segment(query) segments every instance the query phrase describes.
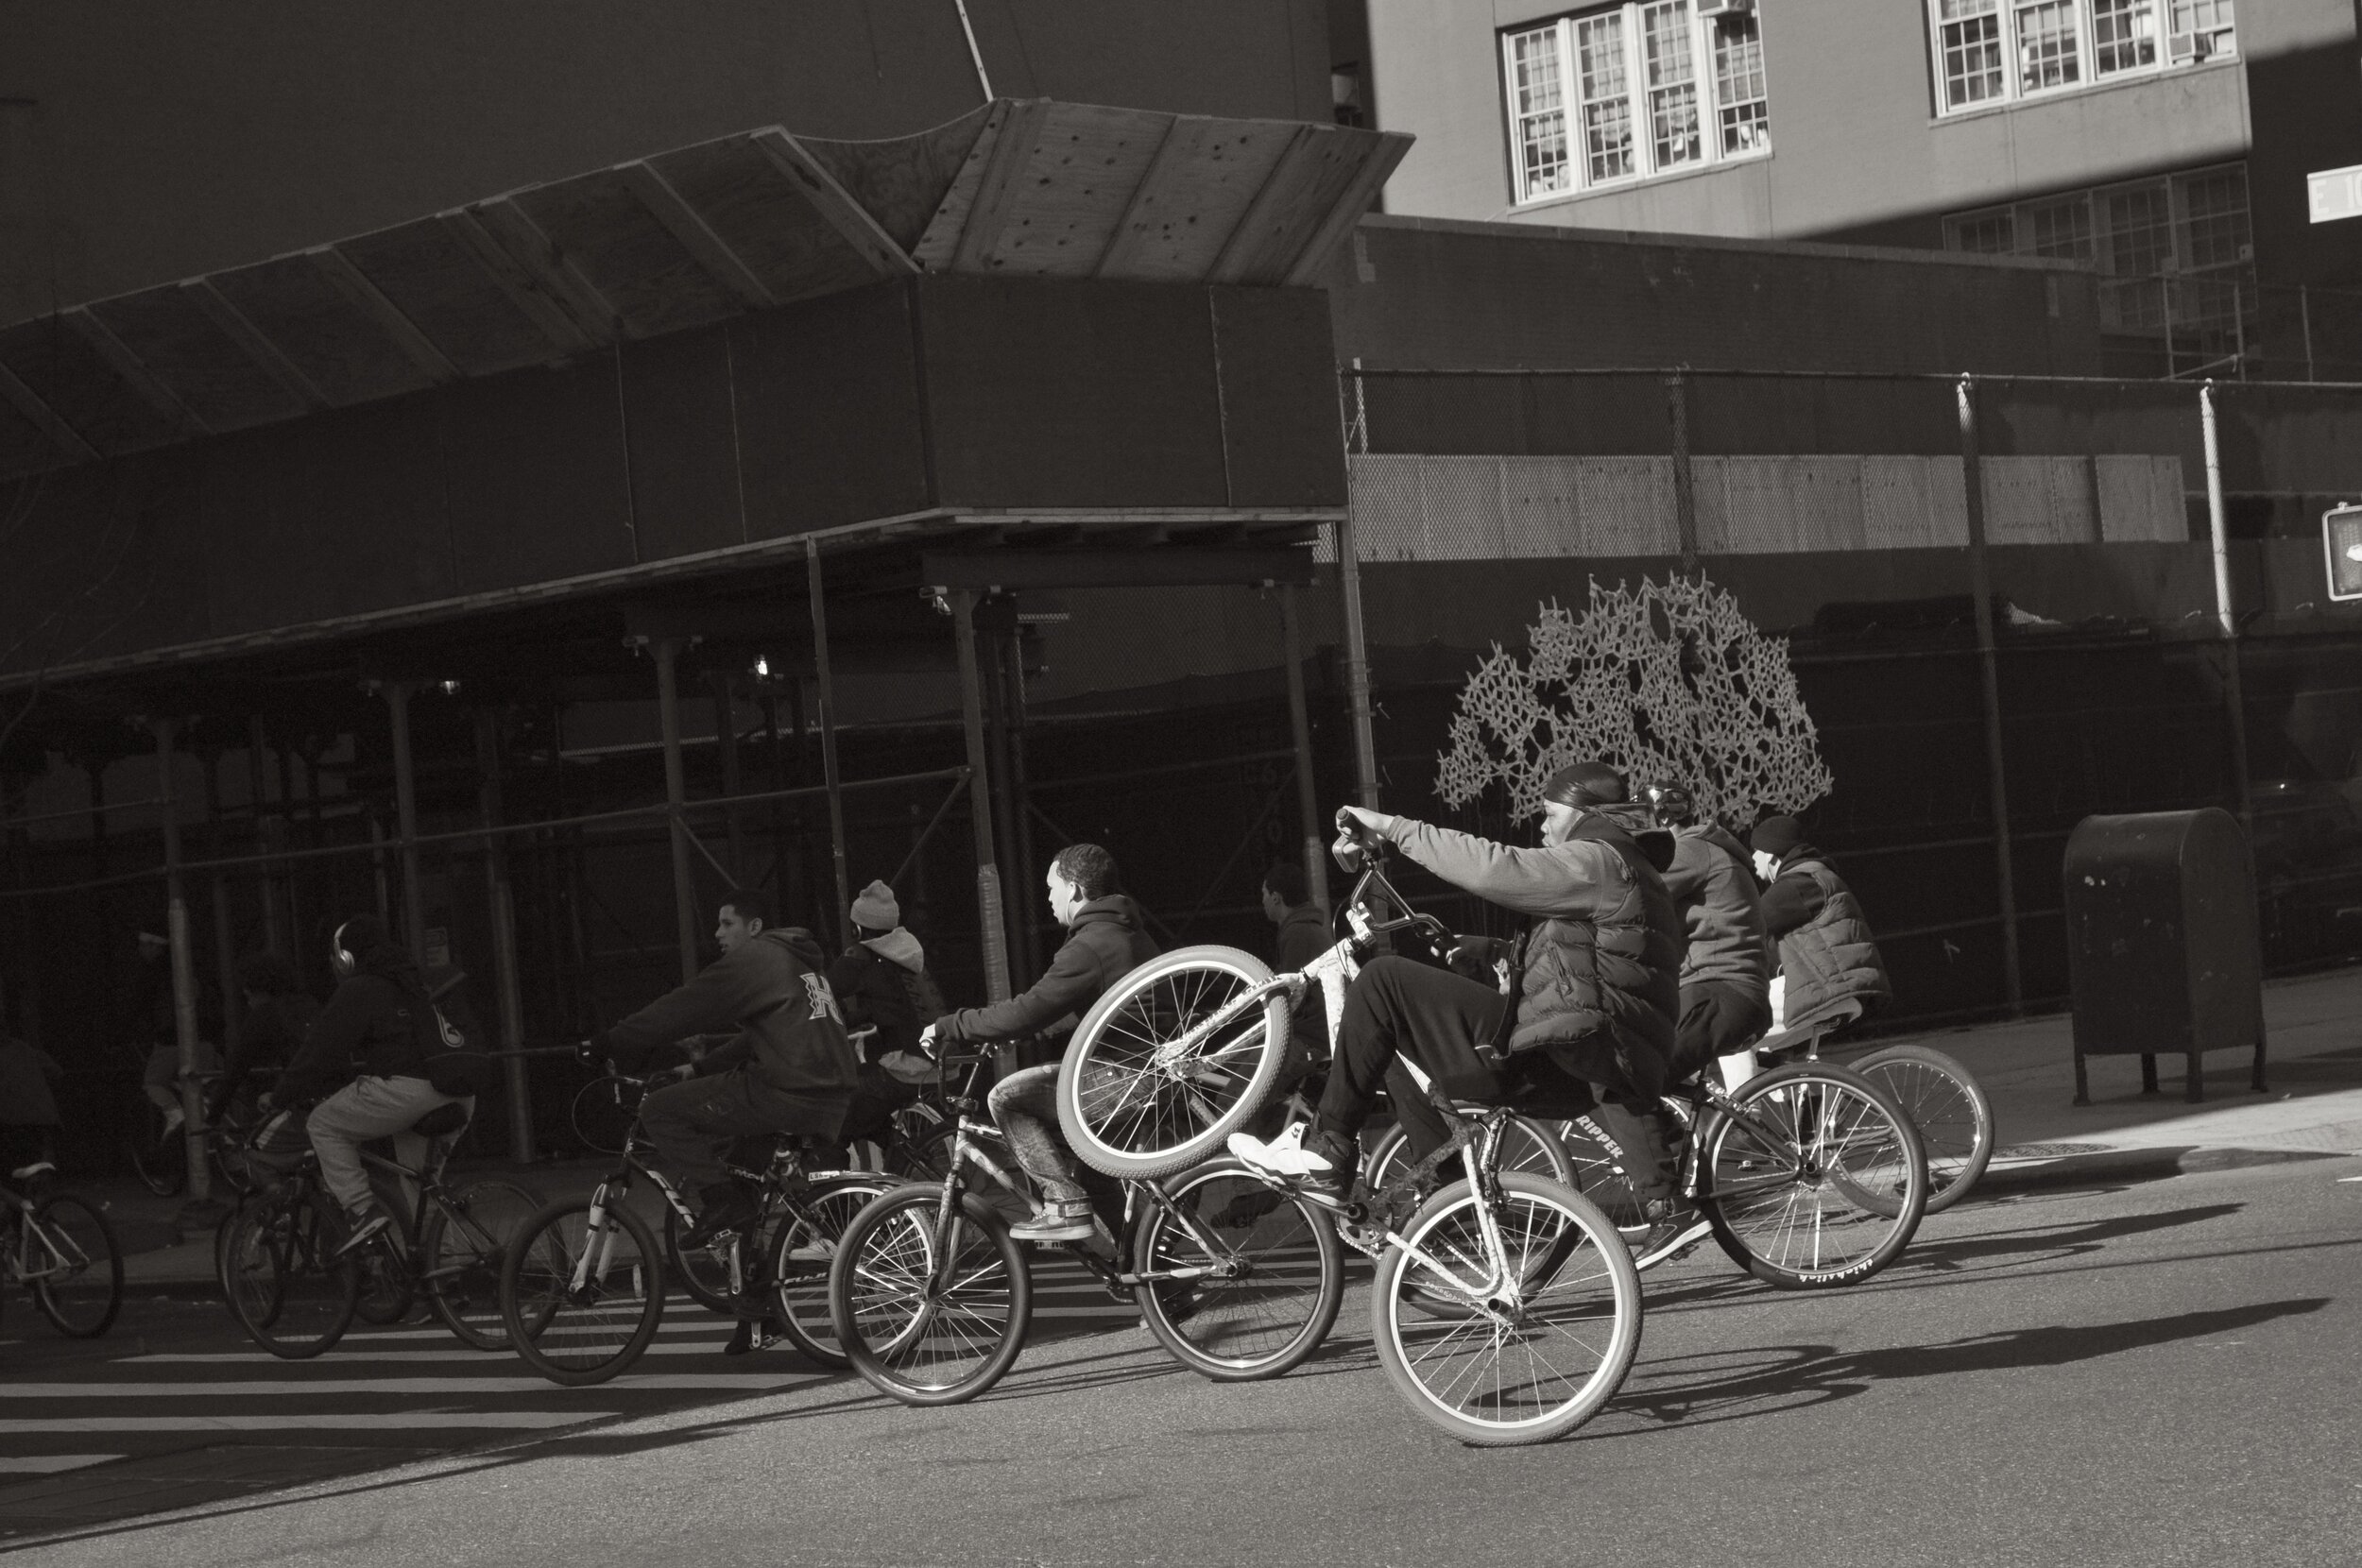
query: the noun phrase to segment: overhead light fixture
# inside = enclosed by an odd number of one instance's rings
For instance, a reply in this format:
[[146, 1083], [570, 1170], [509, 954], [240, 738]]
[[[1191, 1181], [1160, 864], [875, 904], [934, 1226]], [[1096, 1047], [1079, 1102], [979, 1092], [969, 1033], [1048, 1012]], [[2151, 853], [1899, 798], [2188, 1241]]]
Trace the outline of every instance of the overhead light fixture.
[[769, 679], [771, 672], [767, 656], [758, 656], [751, 666], [751, 673], [755, 679]]
[[448, 696], [455, 696], [460, 692], [461, 683], [455, 679], [448, 679], [440, 682], [440, 688], [443, 693]]

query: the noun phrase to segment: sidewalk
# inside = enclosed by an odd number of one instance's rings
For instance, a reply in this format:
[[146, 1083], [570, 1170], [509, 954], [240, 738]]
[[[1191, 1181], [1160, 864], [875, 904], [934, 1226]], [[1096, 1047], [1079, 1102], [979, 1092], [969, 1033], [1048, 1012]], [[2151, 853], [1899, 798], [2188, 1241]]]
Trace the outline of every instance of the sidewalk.
[[2067, 1014], [1878, 1040], [1874, 1046], [1919, 1043], [1956, 1057], [1977, 1076], [1994, 1108], [1998, 1147], [1994, 1168], [2140, 1151], [2192, 1167], [2222, 1164], [2225, 1150], [2278, 1155], [2362, 1153], [2362, 967], [2268, 982], [2264, 991], [2267, 1028], [2266, 1095], [2251, 1089], [2251, 1054], [2227, 1050], [2204, 1058], [2203, 1102], [2186, 1103], [2182, 1056], [2159, 1057], [2159, 1094], [2141, 1095], [2139, 1056], [2097, 1056], [2086, 1061], [2092, 1105], [2075, 1106], [2072, 1022]]

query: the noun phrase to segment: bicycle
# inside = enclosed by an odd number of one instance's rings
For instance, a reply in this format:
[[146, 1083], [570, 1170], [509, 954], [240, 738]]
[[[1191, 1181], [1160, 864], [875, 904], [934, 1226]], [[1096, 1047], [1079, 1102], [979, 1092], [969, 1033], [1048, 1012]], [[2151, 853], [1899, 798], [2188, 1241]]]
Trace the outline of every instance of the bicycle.
[[[976, 1052], [950, 1058], [946, 1067], [966, 1067], [965, 1084], [950, 1100], [954, 1116], [949, 1167], [937, 1184], [902, 1185], [874, 1200], [847, 1224], [829, 1281], [838, 1341], [867, 1382], [906, 1405], [943, 1406], [971, 1401], [996, 1385], [1019, 1357], [1030, 1329], [1032, 1292], [1029, 1261], [983, 1182], [1034, 1213], [1039, 1208], [1025, 1185], [984, 1150], [984, 1141], [1006, 1143], [999, 1128], [978, 1116], [977, 1081], [988, 1056]], [[1317, 1349], [1334, 1322], [1344, 1292], [1343, 1256], [1327, 1216], [1308, 1198], [1277, 1195], [1238, 1162], [1224, 1158], [1173, 1177], [1124, 1179], [1123, 1243], [1100, 1220], [1106, 1256], [1086, 1242], [1058, 1245], [1113, 1295], [1130, 1294], [1152, 1333], [1177, 1361], [1213, 1381], [1254, 1381], [1282, 1375]]]
[[[1996, 1146], [1992, 1106], [1979, 1083], [1961, 1063], [1929, 1047], [1907, 1044], [1876, 1048], [1844, 1065], [1885, 1090], [1905, 1113], [1920, 1137], [1929, 1167], [1928, 1215], [1942, 1212], [1964, 1198], [1985, 1172]], [[1840, 997], [1755, 1042], [1759, 1057], [1819, 1060], [1824, 1040], [1863, 1015], [1860, 997]]]
[[[370, 1172], [418, 1188], [418, 1202], [398, 1209], [399, 1221], [358, 1248], [339, 1253], [349, 1232], [343, 1214], [320, 1184], [317, 1153], [306, 1150], [281, 1183], [246, 1203], [226, 1225], [216, 1256], [219, 1279], [233, 1316], [256, 1345], [284, 1359], [312, 1359], [336, 1345], [361, 1310], [365, 1276], [375, 1275], [406, 1304], [422, 1293], [435, 1316], [465, 1345], [488, 1352], [508, 1348], [507, 1331], [499, 1314], [497, 1286], [501, 1267], [527, 1218], [541, 1206], [541, 1196], [524, 1185], [498, 1177], [476, 1177], [454, 1188], [443, 1180], [452, 1147], [467, 1120], [456, 1105], [444, 1105], [423, 1116], [411, 1130], [432, 1139], [424, 1167], [416, 1171], [364, 1150], [360, 1157]], [[257, 1151], [274, 1124], [265, 1122], [248, 1144]]]
[[[836, 1371], [850, 1365], [835, 1340], [826, 1292], [827, 1267], [847, 1219], [893, 1183], [865, 1173], [805, 1171], [802, 1158], [820, 1141], [793, 1133], [775, 1137], [758, 1165], [733, 1167], [733, 1174], [761, 1182], [761, 1217], [744, 1229], [724, 1233], [703, 1249], [683, 1248], [679, 1238], [694, 1218], [671, 1180], [646, 1164], [636, 1121], [615, 1167], [588, 1197], [550, 1202], [534, 1215], [503, 1265], [499, 1301], [511, 1343], [527, 1365], [553, 1383], [578, 1388], [606, 1382], [631, 1367], [651, 1344], [662, 1320], [667, 1277], [677, 1277], [699, 1304], [751, 1323], [767, 1320], [808, 1358]], [[635, 1178], [645, 1176], [665, 1205], [666, 1240], [662, 1244], [627, 1204]], [[773, 1340], [750, 1335], [747, 1348], [764, 1348]]]
[[105, 1335], [120, 1312], [124, 1282], [122, 1254], [111, 1226], [101, 1208], [76, 1195], [59, 1192], [39, 1198], [0, 1184], [0, 1283], [23, 1286], [32, 1296], [39, 1311], [61, 1334], [78, 1339]]

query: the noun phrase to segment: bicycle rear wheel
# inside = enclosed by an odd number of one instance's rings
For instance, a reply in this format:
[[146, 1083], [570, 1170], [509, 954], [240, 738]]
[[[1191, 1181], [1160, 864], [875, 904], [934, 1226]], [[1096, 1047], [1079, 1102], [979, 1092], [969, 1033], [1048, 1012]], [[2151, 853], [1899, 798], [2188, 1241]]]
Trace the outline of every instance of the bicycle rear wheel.
[[1284, 990], [1224, 1013], [1272, 978], [1266, 964], [1239, 949], [1209, 946], [1178, 949], [1140, 964], [1101, 997], [1076, 1029], [1064, 1058], [1056, 1090], [1061, 1126], [1076, 1155], [1104, 1174], [1146, 1180], [1188, 1167], [1211, 1156], [1259, 1110], [1276, 1078], [1289, 1038], [1291, 1003]]
[[969, 1401], [994, 1386], [1018, 1357], [1030, 1327], [1031, 1289], [1025, 1256], [1001, 1218], [978, 1196], [963, 1193], [947, 1215], [941, 1189], [908, 1186], [888, 1191], [864, 1207], [847, 1226], [830, 1273], [830, 1292], [836, 1338], [844, 1353], [867, 1382], [907, 1405], [942, 1406]]
[[105, 1333], [119, 1313], [123, 1292], [123, 1263], [113, 1229], [100, 1209], [77, 1196], [60, 1193], [38, 1206], [25, 1245], [26, 1281], [41, 1312], [60, 1333], [75, 1338], [94, 1338]]
[[798, 1206], [780, 1222], [769, 1244], [769, 1278], [777, 1320], [790, 1340], [809, 1358], [830, 1369], [845, 1370], [852, 1365], [836, 1338], [829, 1288], [830, 1270], [849, 1222], [870, 1202], [901, 1184], [881, 1177], [851, 1176], [813, 1182]]
[[487, 1352], [509, 1349], [509, 1338], [500, 1304], [500, 1276], [505, 1257], [545, 1201], [532, 1189], [501, 1178], [475, 1179], [429, 1205], [418, 1245], [421, 1283], [434, 1314], [465, 1344]]
[[[1514, 1116], [1503, 1126], [1499, 1150], [1499, 1169], [1523, 1171], [1568, 1186], [1575, 1185], [1575, 1172], [1569, 1155], [1560, 1137], [1548, 1125], [1522, 1116]], [[1403, 1128], [1397, 1125], [1389, 1129], [1369, 1154], [1366, 1186], [1377, 1192], [1412, 1164]], [[1438, 1186], [1464, 1177], [1464, 1162], [1457, 1154], [1442, 1163], [1436, 1173]]]
[[726, 1317], [737, 1316], [737, 1292], [745, 1274], [762, 1251], [760, 1237], [750, 1242], [737, 1231], [724, 1232], [698, 1248], [684, 1246], [681, 1238], [691, 1225], [670, 1202], [664, 1204], [662, 1224], [663, 1254], [672, 1276], [701, 1307]]
[[[1572, 1189], [1523, 1173], [1504, 1172], [1498, 1219], [1511, 1287], [1488, 1279], [1481, 1200], [1469, 1183], [1457, 1183], [1438, 1193], [1401, 1231], [1406, 1246], [1391, 1246], [1379, 1261], [1371, 1297], [1380, 1363], [1396, 1389], [1426, 1419], [1467, 1444], [1496, 1446], [1548, 1441], [1588, 1421], [1618, 1389], [1635, 1355], [1641, 1330], [1641, 1290], [1627, 1245], [1608, 1218]], [[1437, 1302], [1457, 1301], [1456, 1313], [1438, 1313]]]
[[184, 1129], [177, 1126], [166, 1131], [163, 1113], [145, 1102], [138, 1127], [124, 1143], [125, 1152], [134, 1174], [150, 1192], [158, 1196], [171, 1196], [181, 1192], [187, 1182], [187, 1159]]
[[248, 1204], [237, 1212], [220, 1253], [223, 1285], [232, 1315], [258, 1347], [284, 1359], [311, 1359], [334, 1346], [351, 1326], [358, 1304], [361, 1275], [352, 1258], [331, 1256], [346, 1233], [333, 1203], [324, 1194], [292, 1192]]
[[1625, 1166], [1626, 1153], [1589, 1116], [1557, 1125], [1558, 1137], [1570, 1165], [1569, 1185], [1594, 1202], [1622, 1232], [1642, 1233], [1650, 1228], [1641, 1199], [1632, 1184]]
[[1134, 1290], [1148, 1328], [1183, 1365], [1214, 1381], [1252, 1381], [1278, 1376], [1301, 1364], [1324, 1341], [1334, 1323], [1344, 1294], [1344, 1256], [1326, 1211], [1306, 1198], [1275, 1192], [1227, 1158], [1192, 1170], [1165, 1188], [1172, 1208], [1149, 1202], [1135, 1240], [1135, 1271], [1143, 1276], [1199, 1270], [1193, 1278], [1151, 1280]]
[[529, 1366], [555, 1384], [574, 1387], [602, 1384], [633, 1365], [654, 1338], [664, 1310], [665, 1272], [658, 1244], [649, 1228], [621, 1202], [589, 1198], [558, 1201], [539, 1210], [503, 1261], [500, 1299], [509, 1344]]
[[1926, 1164], [1910, 1123], [1885, 1094], [1851, 1071], [1806, 1061], [1772, 1069], [1743, 1085], [1736, 1097], [1740, 1118], [1711, 1110], [1699, 1128], [1702, 1191], [1697, 1199], [1724, 1252], [1757, 1278], [1779, 1288], [1806, 1289], [1849, 1286], [1874, 1276], [1907, 1247], [1924, 1210], [1927, 1186]]
[[1926, 1214], [1940, 1213], [1967, 1195], [1984, 1172], [1995, 1148], [1994, 1121], [1990, 1102], [1973, 1075], [1959, 1061], [1930, 1048], [1904, 1045], [1883, 1048], [1849, 1063], [1850, 1067], [1887, 1092], [1909, 1119], [1923, 1145], [1930, 1171]]

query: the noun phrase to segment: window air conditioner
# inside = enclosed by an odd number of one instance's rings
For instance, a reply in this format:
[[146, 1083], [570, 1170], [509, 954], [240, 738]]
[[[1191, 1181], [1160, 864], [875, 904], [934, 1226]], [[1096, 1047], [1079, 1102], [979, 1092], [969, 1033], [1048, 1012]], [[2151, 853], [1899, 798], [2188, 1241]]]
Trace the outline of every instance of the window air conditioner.
[[1753, 15], [1755, 10], [1755, 0], [1696, 0], [1696, 14], [1708, 19], [1729, 16]]

